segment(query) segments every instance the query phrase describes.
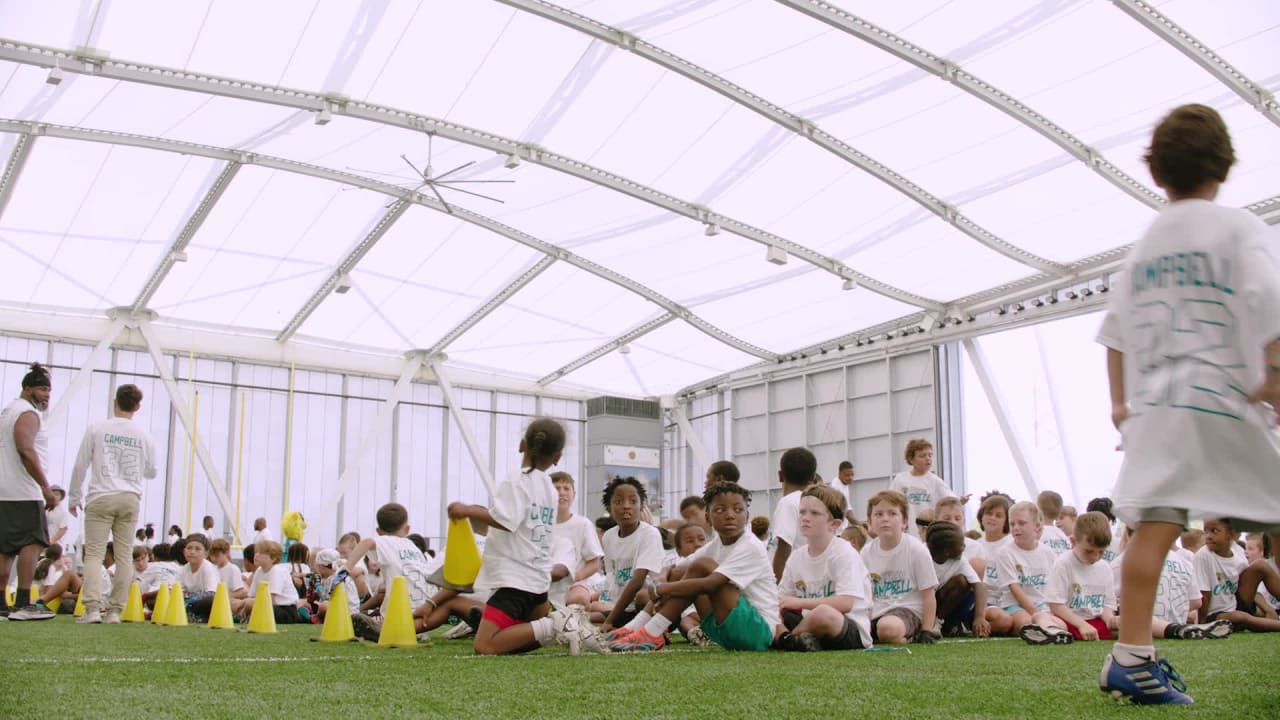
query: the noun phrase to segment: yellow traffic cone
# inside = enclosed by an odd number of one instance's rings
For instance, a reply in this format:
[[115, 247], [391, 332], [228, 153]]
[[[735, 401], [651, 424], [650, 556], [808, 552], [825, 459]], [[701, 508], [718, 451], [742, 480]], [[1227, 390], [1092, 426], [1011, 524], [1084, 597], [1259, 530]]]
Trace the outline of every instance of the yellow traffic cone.
[[474, 581], [478, 575], [482, 560], [469, 519], [465, 519], [451, 520], [447, 531], [444, 563], [427, 578], [428, 583], [464, 594], [474, 592]]
[[229, 595], [225, 583], [220, 582], [217, 587], [213, 601], [207, 626], [212, 629], [234, 629], [234, 623], [231, 610]]
[[80, 617], [84, 615], [86, 611], [83, 601], [83, 585], [78, 594], [76, 604], [73, 613], [73, 617]]
[[251, 633], [273, 634], [277, 633], [276, 623], [274, 617], [274, 609], [268, 582], [262, 580], [259, 584], [248, 624], [247, 631]]
[[[44, 605], [55, 614], [59, 611], [62, 603], [62, 597], [60, 596], [54, 598], [49, 602]], [[38, 599], [41, 592], [39, 585], [33, 582], [31, 592], [31, 596], [33, 604]]]
[[155, 600], [151, 617], [153, 623], [160, 625], [167, 624], [168, 620], [167, 614], [168, 612], [170, 589], [168, 585], [162, 583], [159, 587]]
[[122, 622], [144, 622], [146, 621], [139, 583], [135, 580], [131, 585], [127, 603], [121, 616]]
[[318, 640], [322, 642], [346, 642], [355, 639], [351, 617], [350, 610], [343, 583], [337, 583], [332, 591], [321, 634]]
[[382, 647], [416, 647], [417, 642], [407, 582], [405, 576], [396, 576], [392, 582], [389, 601], [384, 615], [378, 643]]
[[167, 611], [166, 624], [176, 627], [185, 627], [189, 626], [183, 589], [180, 583], [176, 582], [172, 584], [169, 600], [169, 605]]
[[13, 607], [16, 602], [16, 594], [14, 590], [10, 588], [6, 587], [5, 594], [6, 599], [6, 603], [9, 607]]

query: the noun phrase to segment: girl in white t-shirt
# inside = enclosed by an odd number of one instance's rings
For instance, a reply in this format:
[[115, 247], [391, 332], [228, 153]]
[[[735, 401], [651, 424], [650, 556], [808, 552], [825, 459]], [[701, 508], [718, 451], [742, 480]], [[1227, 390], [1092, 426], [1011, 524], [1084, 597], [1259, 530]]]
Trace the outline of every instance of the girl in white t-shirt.
[[1012, 617], [1003, 611], [999, 604], [1002, 589], [996, 560], [999, 555], [1012, 541], [1009, 532], [1008, 510], [1013, 505], [1008, 496], [994, 492], [983, 499], [977, 518], [983, 533], [983, 539], [979, 540], [986, 562], [984, 571], [981, 576], [986, 587], [987, 603], [986, 616], [992, 637], [1012, 634]]
[[551, 608], [548, 598], [552, 565], [552, 529], [555, 523], [557, 495], [546, 471], [559, 462], [567, 438], [563, 425], [549, 418], [539, 418], [530, 423], [517, 449], [522, 455], [521, 470], [514, 471], [496, 487], [488, 507], [453, 502], [447, 508], [449, 519], [467, 518], [486, 523], [490, 528], [485, 545], [482, 568], [475, 585], [497, 587], [489, 598], [476, 631], [474, 649], [477, 654], [490, 655], [526, 652], [554, 642], [567, 628], [565, 614], [548, 617]]

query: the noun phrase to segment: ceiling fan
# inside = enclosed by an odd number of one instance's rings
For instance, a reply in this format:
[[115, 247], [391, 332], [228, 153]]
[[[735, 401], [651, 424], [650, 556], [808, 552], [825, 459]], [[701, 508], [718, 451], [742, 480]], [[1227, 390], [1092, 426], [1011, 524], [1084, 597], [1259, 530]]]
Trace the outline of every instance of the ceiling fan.
[[435, 174], [432, 162], [433, 150], [434, 132], [428, 132], [428, 157], [425, 167], [421, 169], [403, 154], [399, 157], [412, 169], [417, 179], [409, 183], [396, 183], [402, 186], [411, 187], [411, 192], [417, 193], [424, 188], [429, 188], [449, 214], [453, 214], [453, 209], [441, 194], [440, 189], [451, 190], [499, 203], [506, 202], [498, 198], [463, 188], [458, 186], [464, 184], [482, 184], [513, 183], [513, 180], [487, 180], [447, 179], [475, 164], [476, 160], [470, 161], [439, 174]]

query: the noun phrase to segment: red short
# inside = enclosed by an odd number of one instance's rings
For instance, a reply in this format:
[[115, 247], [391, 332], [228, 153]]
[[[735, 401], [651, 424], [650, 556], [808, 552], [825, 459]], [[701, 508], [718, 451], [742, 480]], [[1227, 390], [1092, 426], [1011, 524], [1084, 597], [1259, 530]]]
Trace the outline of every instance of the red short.
[[[1108, 640], [1112, 639], [1112, 634], [1105, 621], [1100, 617], [1095, 617], [1085, 621], [1097, 631], [1099, 640]], [[1068, 629], [1075, 640], [1081, 640], [1083, 639], [1078, 630], [1075, 626], [1068, 625]]]

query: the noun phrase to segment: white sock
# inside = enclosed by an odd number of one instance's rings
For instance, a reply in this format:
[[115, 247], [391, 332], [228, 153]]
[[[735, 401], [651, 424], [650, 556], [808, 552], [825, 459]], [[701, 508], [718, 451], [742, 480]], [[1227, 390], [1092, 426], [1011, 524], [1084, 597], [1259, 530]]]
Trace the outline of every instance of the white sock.
[[651, 637], [661, 637], [671, 625], [671, 621], [662, 614], [658, 614], [649, 619], [644, 628], [647, 634]]
[[1132, 645], [1117, 643], [1112, 647], [1112, 656], [1117, 663], [1123, 666], [1131, 667], [1156, 661], [1157, 654], [1154, 645]]
[[642, 609], [633, 619], [624, 626], [625, 629], [632, 631], [638, 630], [646, 625], [653, 616]]
[[555, 634], [552, 620], [549, 616], [530, 622], [534, 635], [535, 641], [544, 646], [550, 644], [555, 641]]

